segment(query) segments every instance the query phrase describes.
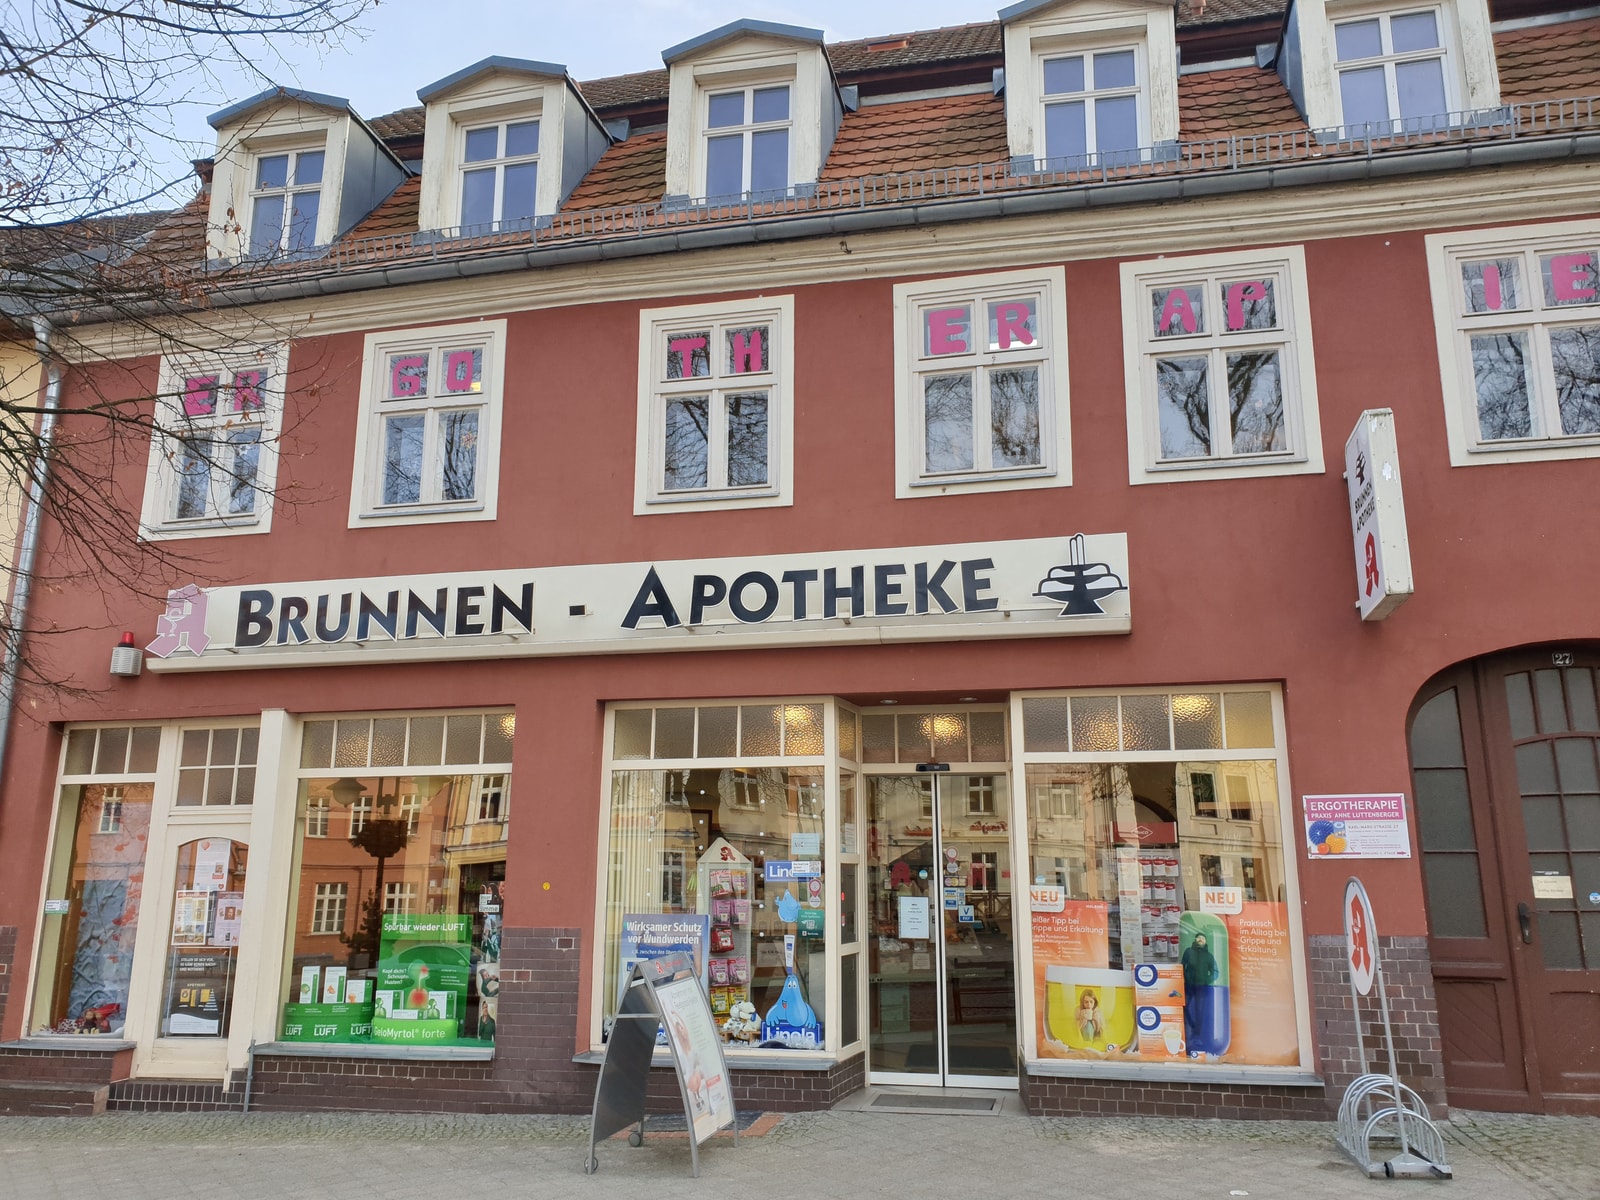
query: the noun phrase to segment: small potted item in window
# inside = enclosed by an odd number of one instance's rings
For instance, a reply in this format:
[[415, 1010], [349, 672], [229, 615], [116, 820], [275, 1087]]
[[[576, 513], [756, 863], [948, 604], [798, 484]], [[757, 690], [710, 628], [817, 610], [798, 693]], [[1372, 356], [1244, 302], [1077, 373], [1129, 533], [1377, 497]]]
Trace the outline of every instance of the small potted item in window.
[[734, 945], [734, 937], [731, 928], [719, 925], [712, 928], [711, 935], [711, 947], [714, 952], [720, 953], [732, 950]]

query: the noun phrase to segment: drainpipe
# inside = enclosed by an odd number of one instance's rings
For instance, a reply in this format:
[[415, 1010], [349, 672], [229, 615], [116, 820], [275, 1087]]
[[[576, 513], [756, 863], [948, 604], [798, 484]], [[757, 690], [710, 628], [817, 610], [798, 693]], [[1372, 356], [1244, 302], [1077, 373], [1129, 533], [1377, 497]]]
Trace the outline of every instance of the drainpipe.
[[18, 547], [18, 557], [13, 571], [14, 587], [8, 614], [12, 634], [6, 647], [3, 664], [0, 668], [0, 779], [3, 779], [22, 654], [22, 631], [27, 618], [33, 570], [40, 533], [43, 499], [61, 390], [62, 371], [50, 354], [50, 325], [44, 318], [34, 318], [36, 351], [46, 375], [43, 408], [39, 428], [37, 453], [30, 472], [27, 506]]

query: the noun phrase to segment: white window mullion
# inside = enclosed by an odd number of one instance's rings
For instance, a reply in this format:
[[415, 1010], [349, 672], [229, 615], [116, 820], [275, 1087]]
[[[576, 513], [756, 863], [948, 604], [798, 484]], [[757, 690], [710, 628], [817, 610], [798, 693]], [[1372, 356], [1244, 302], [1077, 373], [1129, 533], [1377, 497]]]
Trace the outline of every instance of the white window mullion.
[[[707, 406], [707, 487], [714, 490], [728, 487], [727, 467], [729, 415], [727, 410], [729, 389], [714, 388], [709, 391], [709, 400]], [[713, 338], [721, 331], [713, 329]]]

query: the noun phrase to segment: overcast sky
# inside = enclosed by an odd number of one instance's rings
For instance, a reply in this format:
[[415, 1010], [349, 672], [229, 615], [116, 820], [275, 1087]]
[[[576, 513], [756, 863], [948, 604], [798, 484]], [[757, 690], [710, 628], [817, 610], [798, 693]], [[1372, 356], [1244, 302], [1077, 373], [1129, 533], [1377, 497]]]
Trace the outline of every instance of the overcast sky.
[[[993, 0], [697, 0], [559, 0], [382, 0], [336, 48], [288, 54], [286, 62], [261, 65], [278, 83], [349, 99], [357, 112], [368, 119], [416, 104], [417, 89], [492, 54], [564, 64], [579, 81], [659, 68], [663, 49], [738, 19], [750, 18], [823, 29], [829, 42], [994, 20], [998, 6]], [[181, 175], [191, 157], [209, 157], [215, 138], [205, 121], [207, 114], [261, 90], [260, 81], [241, 74], [220, 76], [214, 103], [185, 105], [172, 112], [181, 144], [173, 147], [172, 175]]]

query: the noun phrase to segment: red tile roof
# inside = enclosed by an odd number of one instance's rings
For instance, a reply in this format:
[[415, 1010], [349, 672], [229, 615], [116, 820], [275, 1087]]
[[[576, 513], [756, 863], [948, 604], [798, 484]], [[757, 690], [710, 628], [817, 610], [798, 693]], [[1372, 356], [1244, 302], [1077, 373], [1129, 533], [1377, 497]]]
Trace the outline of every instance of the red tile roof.
[[[1003, 52], [1000, 23], [992, 21], [902, 34], [890, 34], [827, 45], [827, 53], [836, 73], [847, 83], [862, 74], [878, 70], [989, 57], [999, 58]], [[873, 51], [875, 45], [883, 48]]]
[[1503, 100], [1509, 103], [1550, 97], [1600, 94], [1600, 16], [1558, 25], [1541, 26], [1502, 32], [1495, 35], [1495, 45], [1500, 74]]
[[1228, 136], [1232, 134], [1266, 132], [1305, 127], [1305, 122], [1296, 109], [1292, 97], [1274, 70], [1246, 67], [1181, 75], [1178, 81], [1180, 138], [1196, 140]]
[[344, 236], [351, 239], [397, 234], [411, 234], [418, 230], [421, 177], [417, 176], [405, 180], [369, 214]]
[[668, 93], [668, 70], [662, 68], [579, 83], [579, 88], [588, 103], [597, 110], [654, 102], [665, 103]]
[[870, 106], [846, 114], [820, 178], [830, 180], [1004, 160], [1007, 156], [1004, 106], [1001, 98], [987, 92]]
[[378, 136], [386, 140], [424, 134], [425, 110], [421, 105], [403, 109], [368, 121], [369, 125]]
[[1177, 23], [1179, 28], [1215, 25], [1234, 21], [1257, 20], [1268, 18], [1281, 19], [1286, 7], [1282, 0], [1178, 0]]
[[654, 202], [662, 198], [665, 185], [666, 135], [665, 130], [635, 135], [625, 141], [611, 146], [570, 195], [562, 207], [564, 211]]

